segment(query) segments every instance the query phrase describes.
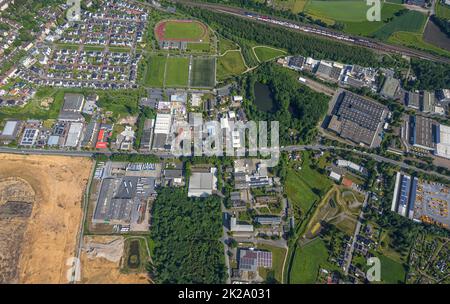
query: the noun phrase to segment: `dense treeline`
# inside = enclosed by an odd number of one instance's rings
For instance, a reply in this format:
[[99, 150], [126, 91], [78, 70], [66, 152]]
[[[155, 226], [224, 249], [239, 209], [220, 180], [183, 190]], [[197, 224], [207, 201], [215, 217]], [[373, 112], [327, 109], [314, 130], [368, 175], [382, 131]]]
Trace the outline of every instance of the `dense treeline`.
[[[247, 99], [251, 101], [245, 104], [247, 114], [251, 120], [258, 121], [279, 121], [280, 131], [280, 144], [284, 145], [310, 142], [316, 134], [316, 124], [323, 118], [326, 113], [328, 104], [328, 98], [325, 94], [316, 93], [307, 87], [300, 84], [297, 80], [296, 73], [274, 64], [265, 64], [259, 68], [256, 72], [248, 75], [243, 82], [246, 92]], [[275, 105], [274, 111], [270, 112], [263, 112], [258, 110], [254, 102], [254, 86], [256, 82], [260, 82], [269, 86]]]
[[418, 79], [412, 83], [408, 84], [408, 87], [412, 89], [421, 89], [428, 90], [448, 88], [450, 87], [450, 64], [438, 63], [417, 59], [411, 59], [411, 67], [415, 74]]
[[360, 47], [352, 46], [337, 42], [307, 35], [298, 32], [287, 30], [283, 28], [271, 26], [243, 19], [239, 17], [217, 13], [195, 7], [195, 8], [178, 4], [178, 7], [185, 11], [190, 15], [203, 20], [217, 29], [220, 34], [229, 39], [238, 38], [253, 41], [259, 44], [263, 44], [281, 48], [288, 50], [291, 54], [301, 54], [305, 56], [310, 56], [319, 59], [325, 59], [357, 64], [365, 66], [378, 66], [379, 64], [375, 53], [370, 50]]
[[443, 32], [448, 36], [446, 37], [450, 38], [450, 21], [445, 19], [440, 18], [435, 15], [431, 15], [430, 19], [440, 28], [442, 32]]
[[222, 219], [220, 205], [220, 198], [213, 196], [202, 199], [194, 199], [188, 198], [186, 192], [182, 189], [164, 188], [159, 191], [158, 196], [153, 205], [151, 237], [155, 243], [153, 263], [150, 267], [150, 274], [157, 283], [204, 283], [208, 284], [225, 282], [226, 276], [223, 244], [219, 241], [222, 231]]

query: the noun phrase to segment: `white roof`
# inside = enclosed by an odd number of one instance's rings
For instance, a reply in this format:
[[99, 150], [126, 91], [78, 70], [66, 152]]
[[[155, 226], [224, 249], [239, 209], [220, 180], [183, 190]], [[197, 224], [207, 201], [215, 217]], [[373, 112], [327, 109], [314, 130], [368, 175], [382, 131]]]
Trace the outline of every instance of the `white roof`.
[[81, 123], [71, 123], [68, 133], [65, 146], [70, 147], [76, 147], [78, 144], [79, 139], [83, 128], [83, 124]]
[[233, 101], [242, 101], [243, 99], [243, 97], [238, 95], [237, 96], [233, 96]]
[[340, 181], [341, 177], [341, 175], [333, 171], [330, 173], [330, 177], [335, 180], [338, 181]]
[[437, 155], [442, 157], [449, 158], [450, 160], [450, 126], [440, 125], [439, 130], [440, 128], [440, 133], [439, 135], [440, 141], [436, 146], [436, 153]]
[[230, 128], [228, 119], [226, 118], [222, 118], [220, 119], [221, 129], [228, 129]]
[[169, 114], [157, 114], [156, 120], [154, 128], [154, 133], [157, 134], [169, 134], [171, 125], [171, 120], [172, 116]]
[[14, 132], [17, 126], [18, 122], [16, 121], [7, 121], [4, 128], [2, 133], [1, 134], [1, 135], [6, 136], [10, 136], [14, 135]]

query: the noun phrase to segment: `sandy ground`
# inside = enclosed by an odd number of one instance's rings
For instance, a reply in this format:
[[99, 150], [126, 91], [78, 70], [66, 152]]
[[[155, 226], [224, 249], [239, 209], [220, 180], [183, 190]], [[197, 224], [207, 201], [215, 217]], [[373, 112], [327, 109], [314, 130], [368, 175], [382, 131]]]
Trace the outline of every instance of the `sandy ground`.
[[[98, 284], [144, 284], [149, 283], [146, 274], [134, 273], [125, 274], [120, 271], [120, 266], [123, 259], [124, 245], [122, 237], [112, 236], [84, 236], [84, 246], [81, 257], [81, 283]], [[117, 244], [116, 248], [108, 247], [107, 252], [103, 251], [99, 251], [92, 253], [87, 252], [87, 249], [91, 248], [96, 245], [99, 246], [99, 244]], [[115, 262], [115, 257], [118, 252], [122, 253], [122, 258]], [[110, 255], [110, 259], [104, 258]], [[116, 241], [121, 240], [121, 242]]]
[[21, 247], [21, 252], [18, 270], [19, 283], [67, 283], [66, 273], [68, 269], [66, 265], [67, 260], [74, 256], [79, 228], [81, 224], [82, 214], [82, 197], [93, 166], [92, 160], [85, 158], [59, 157], [53, 156], [28, 156], [4, 154], [0, 154], [0, 178], [18, 177], [26, 181], [35, 192], [35, 199], [31, 216], [28, 220]]

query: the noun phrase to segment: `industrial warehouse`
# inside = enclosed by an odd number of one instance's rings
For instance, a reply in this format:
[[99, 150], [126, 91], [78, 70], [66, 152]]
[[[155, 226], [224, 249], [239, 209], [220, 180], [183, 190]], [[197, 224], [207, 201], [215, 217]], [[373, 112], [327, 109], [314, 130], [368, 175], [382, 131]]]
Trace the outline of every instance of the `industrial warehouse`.
[[328, 125], [328, 129], [336, 133], [341, 137], [363, 146], [372, 147], [377, 147], [381, 144], [383, 127], [389, 112], [387, 107], [350, 92], [342, 90], [337, 95], [335, 104]]
[[398, 172], [396, 178], [394, 193], [391, 207], [391, 211], [397, 212], [400, 215], [416, 221], [434, 224], [448, 229], [450, 226], [450, 217], [448, 212], [450, 204], [450, 190], [447, 186], [433, 182], [424, 181], [412, 176]]

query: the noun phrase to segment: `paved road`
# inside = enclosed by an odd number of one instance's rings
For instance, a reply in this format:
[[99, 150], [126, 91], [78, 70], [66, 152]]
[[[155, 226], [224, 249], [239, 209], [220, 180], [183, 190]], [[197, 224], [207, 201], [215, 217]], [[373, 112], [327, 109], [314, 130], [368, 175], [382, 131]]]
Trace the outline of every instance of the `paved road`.
[[363, 214], [368, 202], [369, 195], [368, 191], [365, 196], [365, 199], [362, 207], [360, 212], [356, 227], [354, 233], [350, 249], [348, 254], [346, 257], [344, 267], [344, 271], [347, 276], [348, 274], [349, 268], [351, 264], [352, 259], [356, 241], [357, 237], [359, 234], [361, 227], [361, 222], [363, 218]]

